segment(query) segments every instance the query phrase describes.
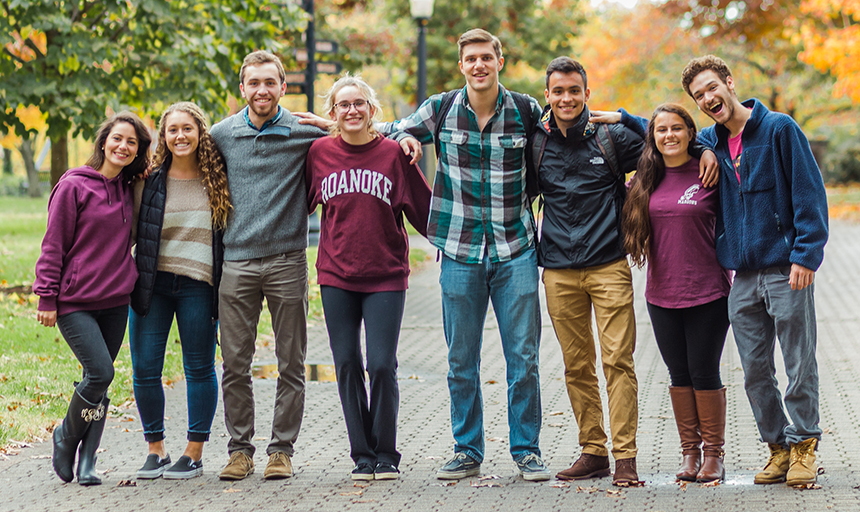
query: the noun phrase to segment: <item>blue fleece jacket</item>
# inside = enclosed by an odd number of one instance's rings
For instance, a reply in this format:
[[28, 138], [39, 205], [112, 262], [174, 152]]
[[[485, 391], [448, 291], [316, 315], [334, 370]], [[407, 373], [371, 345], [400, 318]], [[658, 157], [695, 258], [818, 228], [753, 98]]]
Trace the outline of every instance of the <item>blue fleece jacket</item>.
[[721, 165], [720, 180], [721, 214], [718, 218], [716, 246], [719, 263], [726, 268], [743, 271], [797, 264], [816, 271], [823, 261], [824, 246], [828, 238], [828, 211], [824, 184], [807, 139], [795, 121], [788, 115], [769, 111], [759, 100], [751, 99], [742, 103], [753, 111], [743, 130], [742, 139], [743, 149], [739, 166], [740, 184], [734, 170], [728, 146], [729, 130], [720, 124], [701, 130], [700, 140], [714, 148]]

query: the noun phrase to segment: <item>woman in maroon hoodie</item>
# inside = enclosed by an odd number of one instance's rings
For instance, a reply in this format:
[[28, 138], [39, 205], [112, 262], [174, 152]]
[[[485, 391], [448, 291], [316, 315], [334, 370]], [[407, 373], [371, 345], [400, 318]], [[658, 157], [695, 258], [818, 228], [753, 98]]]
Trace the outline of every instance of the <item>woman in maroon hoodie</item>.
[[[408, 244], [404, 215], [421, 234], [425, 235], [432, 193], [418, 167], [411, 164], [397, 143], [378, 134], [373, 127], [373, 119], [382, 113], [375, 92], [360, 78], [347, 75], [336, 82], [326, 96], [326, 107], [333, 121], [332, 136], [317, 140], [311, 147], [307, 158], [306, 179], [310, 212], [322, 205], [320, 242], [316, 267], [341, 399], [351, 447], [351, 457], [356, 464], [351, 476], [353, 480], [397, 479], [400, 456], [396, 448], [396, 429], [399, 395], [396, 373], [397, 364], [396, 353], [409, 273]], [[370, 396], [365, 389], [364, 370], [360, 345], [360, 330], [363, 319], [365, 327]]]
[[64, 483], [73, 480], [75, 455], [79, 448], [77, 474], [80, 485], [94, 485], [102, 483], [94, 467], [109, 402], [106, 393], [114, 375], [113, 362], [119, 351], [125, 333], [130, 297], [137, 275], [136, 267], [131, 255], [132, 196], [131, 181], [148, 168], [151, 135], [139, 118], [127, 111], [113, 116], [102, 125], [97, 133], [93, 152], [85, 166], [68, 170], [54, 188], [49, 199], [47, 229], [37, 264], [33, 291], [40, 297], [37, 320], [46, 327], [57, 326], [83, 368], [83, 378], [74, 391], [64, 422], [53, 431], [53, 467]]

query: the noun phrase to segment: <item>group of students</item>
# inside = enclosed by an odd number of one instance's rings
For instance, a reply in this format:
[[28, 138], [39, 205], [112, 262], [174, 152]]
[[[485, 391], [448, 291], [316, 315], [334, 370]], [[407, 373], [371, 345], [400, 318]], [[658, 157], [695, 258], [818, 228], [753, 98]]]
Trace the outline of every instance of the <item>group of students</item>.
[[[209, 129], [201, 110], [188, 101], [172, 105], [161, 117], [156, 155], [147, 178], [149, 131], [132, 113], [116, 114], [100, 128], [88, 165], [67, 172], [53, 191], [34, 291], [40, 298], [38, 320], [48, 327], [56, 323], [84, 369], [62, 424], [54, 430], [54, 469], [65, 482], [73, 480], [76, 451], [79, 484], [101, 483], [94, 469], [115, 359], [128, 321], [135, 393], [149, 451], [137, 478], [190, 478], [203, 474], [202, 455], [218, 403], [213, 351], [219, 322], [223, 363], [222, 388], [230, 459], [219, 478], [238, 481], [254, 473], [254, 401], [250, 368], [263, 298], [272, 315], [279, 374], [265, 479], [288, 478], [303, 412], [307, 300], [307, 213], [322, 207], [318, 278], [354, 466], [352, 480], [398, 478], [396, 353], [409, 272], [405, 218], [440, 251], [443, 319], [448, 358], [454, 456], [436, 472], [439, 479], [459, 479], [479, 474], [484, 455], [483, 406], [479, 379], [483, 321], [492, 300], [507, 365], [510, 452], [524, 480], [550, 479], [538, 445], [541, 422], [538, 349], [540, 341], [538, 266], [543, 266], [547, 305], [564, 358], [567, 389], [579, 429], [580, 458], [556, 477], [574, 480], [611, 475], [590, 318], [594, 310], [607, 387], [615, 485], [636, 485], [637, 383], [633, 363], [635, 328], [630, 262], [648, 266], [646, 298], [657, 342], [671, 377], [670, 393], [684, 456], [678, 479], [708, 481], [724, 478], [725, 389], [719, 377], [719, 363], [730, 319], [743, 363], [747, 391], [761, 435], [772, 453], [755, 483], [805, 484], [816, 481], [815, 448], [820, 436], [812, 279], [828, 236], [824, 187], [804, 135], [790, 117], [768, 111], [759, 101], [739, 102], [728, 65], [712, 55], [693, 60], [683, 72], [683, 87], [716, 125], [698, 133], [690, 114], [680, 105], [660, 105], [649, 121], [625, 113], [589, 112], [587, 76], [582, 64], [562, 56], [547, 66], [544, 110], [533, 98], [506, 90], [497, 77], [504, 64], [500, 40], [480, 28], [459, 37], [459, 65], [466, 87], [429, 98], [414, 114], [394, 123], [374, 123], [382, 111], [374, 91], [358, 77], [345, 75], [330, 88], [324, 105], [331, 120], [280, 108], [286, 78], [279, 58], [262, 50], [247, 55], [240, 71], [240, 91], [248, 106]], [[188, 446], [175, 464], [165, 450], [161, 375], [168, 332], [175, 315], [179, 329], [188, 388]], [[438, 167], [432, 193], [416, 165], [423, 144], [437, 144]], [[773, 349], [779, 337], [789, 379], [784, 408], [774, 375]], [[539, 230], [530, 205], [540, 194], [544, 222]], [[362, 322], [366, 333], [366, 365], [359, 346]]]

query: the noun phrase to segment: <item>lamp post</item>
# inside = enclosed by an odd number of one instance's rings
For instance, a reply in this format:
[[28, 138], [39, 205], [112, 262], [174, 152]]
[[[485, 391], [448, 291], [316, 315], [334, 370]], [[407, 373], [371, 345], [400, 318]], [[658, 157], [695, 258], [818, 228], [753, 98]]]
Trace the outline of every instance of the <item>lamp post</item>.
[[[426, 89], [427, 73], [426, 26], [433, 13], [434, 0], [410, 0], [410, 9], [412, 17], [415, 19], [418, 27], [418, 82], [416, 96], [416, 105], [419, 106], [424, 102], [427, 97]], [[427, 175], [427, 160], [426, 155], [421, 158], [420, 166], [426, 177]]]

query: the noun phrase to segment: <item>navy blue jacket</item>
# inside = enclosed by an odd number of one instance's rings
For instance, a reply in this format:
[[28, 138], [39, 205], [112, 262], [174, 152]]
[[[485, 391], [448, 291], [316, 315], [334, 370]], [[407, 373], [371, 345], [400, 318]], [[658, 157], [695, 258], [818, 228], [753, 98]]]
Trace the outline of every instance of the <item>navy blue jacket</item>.
[[700, 140], [714, 147], [720, 163], [721, 213], [717, 225], [717, 256], [722, 267], [739, 271], [754, 270], [797, 264], [816, 271], [823, 260], [824, 246], [828, 237], [828, 211], [824, 184], [807, 139], [795, 121], [788, 115], [769, 111], [759, 100], [751, 99], [743, 103], [747, 108], [752, 107], [752, 113], [743, 130], [741, 159], [739, 169], [741, 180], [739, 184], [731, 159], [728, 146], [729, 130], [718, 124], [701, 130]]

